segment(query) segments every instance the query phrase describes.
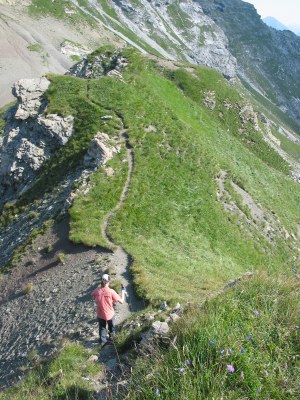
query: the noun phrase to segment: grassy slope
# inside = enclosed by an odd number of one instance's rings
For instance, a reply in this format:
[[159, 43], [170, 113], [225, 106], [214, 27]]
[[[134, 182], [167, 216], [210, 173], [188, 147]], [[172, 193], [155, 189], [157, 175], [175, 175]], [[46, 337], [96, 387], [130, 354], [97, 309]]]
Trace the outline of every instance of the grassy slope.
[[[150, 400], [155, 398], [179, 400], [246, 399], [298, 399], [300, 394], [298, 379], [300, 368], [299, 362], [300, 342], [298, 325], [300, 309], [299, 299], [299, 285], [287, 280], [272, 278], [263, 273], [251, 280], [206, 303], [201, 309], [193, 309], [178, 323], [173, 326], [173, 334], [177, 339], [174, 346], [167, 349], [156, 349], [151, 356], [138, 359], [133, 375], [129, 397], [134, 400], [141, 399]], [[234, 372], [230, 373], [227, 366], [233, 366]]]
[[[222, 204], [216, 201], [217, 186], [214, 179], [221, 170], [225, 170], [261, 204], [276, 213], [288, 230], [296, 231], [296, 224], [299, 219], [298, 207], [300, 194], [298, 186], [287, 177], [287, 166], [274, 151], [270, 150], [250, 126], [246, 135], [238, 135], [239, 120], [235, 111], [228, 112], [224, 109], [225, 117], [220, 119], [217, 109], [211, 112], [202, 106], [202, 88], [217, 89], [220, 107], [224, 99], [231, 98], [233, 103], [241, 100], [236, 92], [213, 70], [196, 68], [199, 79], [181, 71], [172, 76], [172, 82], [161, 75], [134, 53], [127, 55], [136, 64], [125, 75], [125, 82], [104, 78], [90, 82], [90, 97], [93, 102], [116, 111], [121, 114], [128, 129], [129, 139], [134, 148], [135, 160], [134, 174], [125, 205], [112, 221], [109, 233], [134, 256], [135, 279], [141, 293], [150, 300], [167, 299], [194, 298], [204, 291], [215, 289], [231, 278], [245, 271], [263, 267], [273, 269], [280, 268], [284, 260], [289, 264], [288, 250], [284, 242], [271, 246], [259, 236], [260, 244], [245, 235], [224, 211]], [[112, 192], [120, 191], [120, 181], [114, 177], [110, 193], [104, 193], [100, 185], [108, 179], [101, 170], [96, 174], [99, 184], [89, 196], [77, 200], [71, 211], [73, 218], [71, 236], [74, 241], [84, 240], [90, 244], [104, 244], [100, 236], [89, 234], [93, 229], [90, 223], [91, 214], [97, 228], [94, 232], [98, 232], [104, 212], [93, 206], [95, 197], [107, 211]], [[145, 128], [150, 125], [156, 126], [156, 132], [146, 133]], [[84, 210], [86, 203], [91, 204], [88, 213]], [[88, 225], [84, 222], [89, 214]]]

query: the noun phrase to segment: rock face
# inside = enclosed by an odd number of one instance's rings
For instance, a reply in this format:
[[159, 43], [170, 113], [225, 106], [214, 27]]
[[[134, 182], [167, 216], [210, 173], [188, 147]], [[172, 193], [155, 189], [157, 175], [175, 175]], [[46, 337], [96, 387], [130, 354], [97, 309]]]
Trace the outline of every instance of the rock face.
[[108, 52], [104, 54], [99, 55], [95, 54], [92, 60], [87, 57], [83, 58], [80, 62], [71, 67], [67, 74], [83, 78], [96, 79], [102, 76], [111, 76], [115, 77], [120, 78], [122, 77], [121, 72], [127, 65], [127, 60], [118, 52], [112, 53]]
[[289, 31], [278, 31], [269, 27], [263, 22], [252, 4], [239, 0], [214, 1], [208, 0], [196, 0], [206, 15], [214, 20], [217, 25], [224, 31], [228, 40], [228, 48], [232, 55], [236, 58], [238, 66], [237, 71], [238, 76], [248, 83], [257, 91], [281, 108], [281, 110], [290, 114], [299, 125], [300, 123], [300, 94], [300, 81], [296, 79], [300, 74], [300, 38]]
[[202, 9], [199, 4], [191, 0], [179, 1], [171, 0], [165, 1], [161, 0], [157, 1], [138, 1], [140, 2], [124, 0], [108, 1], [108, 6], [112, 8], [116, 15], [115, 19], [104, 10], [99, 1], [97, 4], [91, 0], [86, 1], [101, 14], [106, 26], [114, 31], [116, 26], [122, 27], [133, 32], [138, 40], [135, 40], [130, 37], [129, 43], [135, 42], [135, 46], [141, 49], [137, 44], [142, 42], [146, 43], [153, 48], [164, 57], [173, 60], [177, 59], [205, 65], [216, 69], [228, 78], [234, 78], [236, 74], [236, 61], [228, 49], [228, 40], [221, 28], [217, 26], [211, 18], [204, 14]]
[[60, 147], [66, 144], [73, 132], [73, 117], [71, 116], [64, 118], [55, 114], [51, 115], [44, 115], [40, 114], [46, 109], [46, 105], [43, 95], [51, 83], [45, 78], [35, 79], [21, 80], [16, 83], [13, 88], [13, 93], [17, 97], [18, 101], [17, 107], [11, 109], [8, 115], [6, 127], [0, 151], [0, 205], [7, 201], [12, 199], [30, 186], [34, 179], [37, 171], [45, 161], [49, 159]]

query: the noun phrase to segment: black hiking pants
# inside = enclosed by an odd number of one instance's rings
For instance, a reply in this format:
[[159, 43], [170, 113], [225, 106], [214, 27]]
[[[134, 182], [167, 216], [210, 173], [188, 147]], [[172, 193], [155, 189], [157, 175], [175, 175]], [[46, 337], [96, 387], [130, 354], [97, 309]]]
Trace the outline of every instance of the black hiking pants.
[[115, 332], [115, 316], [110, 320], [106, 320], [99, 318], [98, 317], [99, 327], [99, 340], [102, 345], [106, 343], [107, 341], [107, 328], [108, 326], [108, 331], [110, 336], [114, 336]]

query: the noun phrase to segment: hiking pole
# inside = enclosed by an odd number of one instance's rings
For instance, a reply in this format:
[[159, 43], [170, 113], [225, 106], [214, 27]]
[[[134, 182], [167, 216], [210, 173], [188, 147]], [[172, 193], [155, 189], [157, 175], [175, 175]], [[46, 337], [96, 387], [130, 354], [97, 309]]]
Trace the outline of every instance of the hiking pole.
[[123, 369], [123, 367], [122, 367], [118, 351], [113, 337], [111, 337], [112, 342], [115, 350], [116, 356], [117, 354], [118, 363], [120, 367], [122, 374], [123, 375], [125, 375]]

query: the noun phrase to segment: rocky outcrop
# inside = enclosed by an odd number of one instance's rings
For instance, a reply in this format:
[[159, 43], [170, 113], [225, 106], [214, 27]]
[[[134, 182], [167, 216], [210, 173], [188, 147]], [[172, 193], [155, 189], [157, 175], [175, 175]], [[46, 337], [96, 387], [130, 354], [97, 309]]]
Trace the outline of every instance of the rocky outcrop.
[[68, 74], [79, 77], [89, 79], [96, 79], [102, 76], [110, 76], [122, 78], [121, 71], [126, 68], [128, 63], [127, 59], [122, 56], [121, 53], [117, 52], [110, 54], [109, 52], [106, 54], [97, 55], [96, 51], [93, 56], [83, 58], [80, 62], [71, 67]]
[[49, 115], [41, 114], [46, 108], [46, 104], [43, 95], [51, 83], [45, 78], [35, 79], [21, 80], [16, 83], [13, 88], [13, 93], [17, 97], [18, 103], [16, 108], [12, 108], [8, 114], [7, 122], [0, 152], [0, 191], [1, 205], [5, 202], [12, 199], [25, 190], [28, 189], [33, 182], [37, 172], [43, 163], [51, 157], [59, 148], [67, 143], [73, 131], [73, 116], [62, 117], [55, 114]]
[[60, 48], [61, 53], [71, 57], [72, 56], [76, 56], [81, 57], [85, 56], [91, 52], [92, 51], [85, 46], [72, 42], [68, 40], [65, 40], [61, 43]]

